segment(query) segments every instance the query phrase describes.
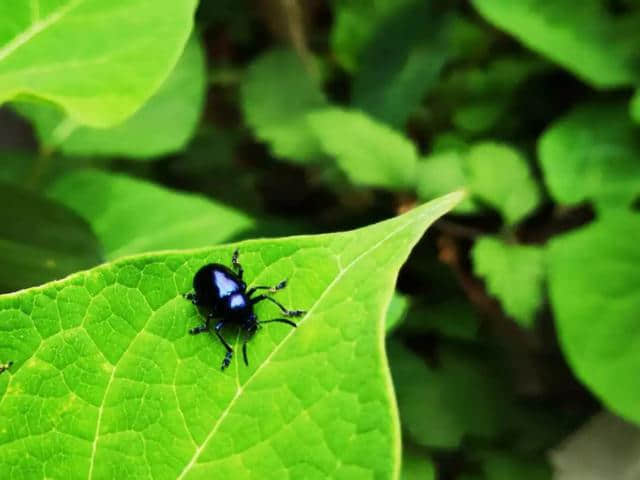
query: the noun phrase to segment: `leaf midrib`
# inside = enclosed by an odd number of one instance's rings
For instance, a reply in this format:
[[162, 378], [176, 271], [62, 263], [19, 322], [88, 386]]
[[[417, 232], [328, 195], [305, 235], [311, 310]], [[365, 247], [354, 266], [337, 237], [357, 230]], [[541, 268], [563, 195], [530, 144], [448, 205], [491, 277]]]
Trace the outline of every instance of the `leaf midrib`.
[[[191, 469], [201, 454], [220, 427], [246, 388], [258, 375], [265, 366], [269, 364], [271, 360], [287, 342], [290, 337], [296, 332], [292, 329], [282, 340], [267, 356], [264, 360], [248, 378], [244, 384], [239, 386], [234, 396], [222, 413], [201, 445], [197, 448], [195, 453], [177, 478], [175, 480], [182, 480]], [[378, 248], [395, 235], [413, 223], [422, 219], [422, 215], [416, 219], [412, 219], [406, 223], [395, 229], [355, 258], [345, 267], [340, 269], [340, 271], [314, 303], [307, 313], [297, 325], [300, 326], [310, 317], [316, 308], [322, 301], [325, 297], [350, 269], [363, 258]]]
[[4, 46], [0, 51], [0, 63], [14, 52], [45, 30], [56, 23], [63, 18], [69, 13], [82, 4], [86, 0], [71, 0], [68, 4], [54, 11], [48, 16], [40, 20], [33, 23], [22, 32], [17, 35]]

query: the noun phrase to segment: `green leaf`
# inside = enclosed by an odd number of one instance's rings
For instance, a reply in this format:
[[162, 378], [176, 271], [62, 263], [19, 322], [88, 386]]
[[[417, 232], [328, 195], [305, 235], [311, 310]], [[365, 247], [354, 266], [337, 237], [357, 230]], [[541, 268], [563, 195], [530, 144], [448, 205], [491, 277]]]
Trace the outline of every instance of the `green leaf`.
[[415, 2], [415, 0], [360, 0], [356, 1], [348, 0], [335, 0], [334, 5], [334, 23], [330, 35], [331, 48], [340, 64], [349, 71], [356, 71], [361, 52], [371, 40], [381, 22], [392, 15], [404, 6]]
[[551, 471], [545, 460], [536, 459], [523, 459], [508, 453], [498, 452], [494, 452], [486, 456], [482, 463], [482, 469], [485, 476], [485, 480], [551, 480]]
[[110, 127], [123, 121], [143, 105], [159, 88], [175, 65], [191, 32], [196, 1], [159, 0], [154, 2], [143, 0], [65, 0], [3, 2], [0, 11], [3, 24], [0, 28], [0, 104], [10, 100], [36, 97], [53, 103], [64, 109], [74, 122], [95, 127]]
[[637, 426], [627, 423], [611, 414], [605, 412], [597, 415], [590, 420], [551, 453], [551, 461], [554, 468], [554, 480], [633, 480], [637, 478], [640, 470], [640, 430]]
[[443, 23], [443, 16], [436, 13], [430, 3], [417, 2], [400, 9], [381, 25], [363, 53], [362, 64], [354, 80], [352, 99], [353, 106], [396, 128], [402, 129], [410, 113], [418, 107], [422, 98], [430, 87], [435, 84], [442, 68], [451, 55], [447, 44], [442, 37]]
[[427, 457], [416, 452], [411, 449], [403, 448], [402, 473], [401, 480], [436, 480], [436, 470], [432, 461]]
[[497, 124], [507, 108], [508, 104], [508, 98], [502, 97], [499, 102], [493, 99], [485, 101], [479, 101], [461, 107], [456, 110], [452, 119], [453, 124], [459, 129], [474, 133], [481, 133], [491, 129]]
[[[461, 199], [457, 192], [398, 217], [363, 229], [337, 234], [250, 241], [237, 245], [132, 256], [45, 286], [0, 297], [1, 358], [14, 359], [14, 367], [0, 377], [0, 471], [9, 472], [8, 478], [129, 478], [144, 477], [180, 479], [223, 477], [238, 479], [325, 478], [399, 478], [400, 434], [384, 347], [384, 316], [394, 288], [398, 270], [428, 226]], [[290, 285], [278, 295], [285, 305], [307, 310], [295, 330], [279, 324], [265, 326], [249, 343], [249, 368], [236, 357], [228, 370], [219, 370], [224, 349], [213, 335], [190, 336], [187, 330], [203, 321], [195, 306], [183, 299], [198, 268], [209, 261], [226, 263], [237, 246], [248, 284], [272, 284], [288, 277]], [[260, 318], [272, 318], [280, 313], [273, 305], [260, 304], [256, 309]], [[230, 331], [225, 333], [235, 346], [239, 339]]]
[[506, 116], [518, 90], [525, 82], [533, 76], [541, 73], [548, 69], [548, 64], [538, 59], [526, 57], [503, 56], [496, 59], [484, 68], [475, 67], [466, 69], [457, 69], [444, 79], [436, 93], [439, 96], [454, 101], [453, 124], [458, 128], [476, 135], [507, 123]]
[[630, 107], [632, 120], [633, 119], [636, 123], [640, 123], [640, 89], [636, 89], [635, 93], [632, 98]]
[[391, 341], [389, 345], [389, 354], [400, 414], [403, 426], [413, 441], [427, 447], [453, 449], [458, 447], [465, 436], [493, 437], [505, 429], [505, 418], [511, 410], [509, 397], [503, 393], [505, 389], [500, 375], [479, 357], [465, 350], [449, 348], [442, 350], [439, 355], [437, 368], [429, 368], [423, 360], [398, 343]]
[[470, 189], [474, 196], [499, 210], [508, 224], [514, 224], [526, 217], [537, 207], [540, 201], [540, 192], [537, 184], [532, 177], [526, 161], [521, 154], [514, 149], [506, 145], [496, 143], [486, 142], [475, 146], [469, 151], [467, 159], [467, 166], [469, 174]]
[[535, 246], [511, 245], [504, 243], [498, 239], [486, 236], [478, 239], [472, 249], [474, 272], [485, 280], [489, 292], [499, 299], [506, 313], [511, 316], [521, 325], [525, 327], [531, 327], [535, 319], [535, 314], [543, 302], [544, 293], [543, 288], [545, 277], [544, 250]]
[[409, 307], [409, 297], [398, 292], [394, 292], [389, 305], [386, 316], [386, 330], [388, 334], [397, 328], [402, 322], [407, 314]]
[[399, 190], [409, 189], [415, 181], [415, 171], [417, 159], [417, 151], [413, 143], [398, 132], [374, 120], [361, 112], [344, 110], [337, 108], [327, 108], [308, 115], [309, 122], [325, 153], [334, 157], [337, 164], [354, 184], [376, 187], [382, 187]]
[[433, 304], [412, 307], [402, 327], [404, 331], [420, 333], [436, 333], [442, 336], [463, 341], [473, 340], [477, 337], [479, 322], [476, 313], [466, 298], [462, 297], [455, 297]]
[[122, 175], [105, 173], [95, 170], [79, 170], [59, 177], [48, 189], [48, 195], [75, 211], [91, 225], [103, 244], [108, 259], [113, 259], [126, 255], [164, 249], [179, 249], [201, 247], [228, 240], [254, 226], [254, 221], [244, 214], [233, 209], [213, 202], [199, 195], [175, 192], [149, 183]]
[[2, 166], [0, 170], [0, 182], [18, 185], [26, 185], [29, 181], [29, 177], [33, 172], [36, 156], [33, 154], [20, 151], [10, 152], [2, 151], [0, 159]]
[[162, 86], [148, 102], [129, 119], [115, 127], [104, 129], [84, 127], [76, 123], [51, 104], [25, 103], [17, 105], [18, 111], [33, 122], [40, 142], [45, 150], [58, 149], [66, 155], [83, 155], [122, 156], [136, 158], [146, 158], [175, 152], [181, 150], [191, 138], [198, 123], [203, 105], [206, 79], [202, 47], [196, 39], [192, 39], [187, 45], [181, 58], [172, 72]]
[[102, 257], [100, 244], [86, 222], [73, 212], [63, 206], [17, 187], [1, 183], [0, 194], [0, 226], [0, 293], [28, 287], [64, 277], [74, 272], [94, 266], [102, 262]]
[[[448, 150], [439, 153], [435, 153], [420, 160], [417, 165], [417, 192], [419, 197], [425, 200], [429, 200], [454, 190], [466, 187], [468, 184], [466, 164], [466, 158], [463, 152], [452, 150]], [[472, 213], [478, 210], [477, 206], [471, 198], [466, 198], [454, 211], [458, 213]]]
[[548, 259], [550, 296], [560, 342], [568, 361], [578, 378], [583, 382], [613, 411], [632, 421], [640, 422], [640, 383], [631, 381], [640, 369], [640, 351], [637, 347], [640, 336], [638, 329], [638, 313], [640, 309], [640, 251], [637, 245], [640, 234], [640, 215], [619, 211], [609, 215], [575, 232], [557, 237], [551, 242]]
[[627, 108], [624, 104], [610, 103], [598, 103], [581, 105], [551, 126], [540, 139], [538, 147], [540, 161], [547, 186], [553, 198], [561, 204], [574, 204], [592, 199], [600, 207], [610, 207], [614, 208], [629, 204], [640, 191], [640, 141], [637, 130], [629, 118]]
[[251, 64], [241, 87], [241, 102], [246, 121], [259, 139], [268, 143], [275, 156], [283, 157], [291, 161], [304, 163], [312, 160], [321, 153], [318, 142], [306, 119], [306, 113], [326, 106], [327, 102], [319, 86], [293, 51], [285, 50], [272, 50], [260, 57]]
[[509, 0], [473, 0], [474, 7], [490, 22], [514, 36], [528, 47], [540, 53], [569, 70], [588, 83], [599, 88], [607, 88], [638, 83], [640, 79], [640, 71], [637, 66], [637, 45], [640, 38], [639, 33], [640, 17], [636, 14], [615, 16], [609, 13], [601, 0], [587, 0], [580, 2], [580, 8], [574, 8], [575, 4], [569, 0], [521, 0], [516, 2]]

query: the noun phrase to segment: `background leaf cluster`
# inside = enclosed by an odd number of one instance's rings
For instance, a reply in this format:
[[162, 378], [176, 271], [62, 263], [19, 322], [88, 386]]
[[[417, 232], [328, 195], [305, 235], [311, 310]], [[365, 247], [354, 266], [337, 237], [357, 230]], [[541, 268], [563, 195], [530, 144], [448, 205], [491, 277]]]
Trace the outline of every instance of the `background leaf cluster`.
[[[412, 210], [419, 204], [464, 187], [468, 194], [416, 247], [400, 275], [386, 315], [386, 343], [403, 433], [403, 477], [452, 479], [583, 478], [585, 461], [593, 461], [592, 478], [634, 478], [639, 423], [640, 317], [640, 215], [640, 3], [634, 0], [587, 0], [577, 6], [568, 0], [488, 0], [458, 1], [376, 0], [288, 1], [61, 0], [5, 2], [0, 7], [0, 288], [5, 293], [36, 286], [104, 263], [58, 292], [56, 284], [4, 297], [3, 307], [43, 319], [30, 327], [44, 340], [53, 335], [49, 350], [30, 360], [40, 372], [37, 386], [19, 378], [15, 368], [0, 375], [0, 399], [42, 391], [51, 398], [73, 388], [45, 366], [53, 366], [100, 390], [111, 378], [141, 380], [136, 389], [152, 386], [168, 372], [146, 378], [126, 363], [122, 376], [95, 369], [109, 368], [109, 351], [89, 351], [78, 337], [65, 337], [64, 311], [89, 300], [81, 295], [65, 300], [65, 293], [83, 286], [100, 306], [99, 284], [133, 286], [132, 268], [145, 272], [125, 305], [114, 300], [115, 317], [128, 318], [127, 307], [159, 309], [170, 274], [139, 263], [152, 251], [208, 247], [253, 238], [350, 230]], [[68, 475], [15, 425], [11, 439], [0, 427], [0, 460], [18, 478]], [[0, 363], [13, 359], [29, 360], [33, 346], [9, 315], [0, 325]], [[294, 254], [276, 240], [266, 244], [265, 275], [276, 277]], [[384, 459], [372, 467], [381, 479], [401, 471], [392, 439], [379, 449]], [[163, 317], [147, 332], [136, 317], [118, 333], [130, 336], [134, 330], [179, 342]], [[398, 256], [383, 274], [370, 265], [370, 276], [382, 275], [390, 289], [402, 258], [419, 234], [397, 240]], [[272, 435], [273, 448], [284, 448], [293, 438], [337, 450], [327, 439]], [[184, 282], [196, 264], [181, 268], [176, 256], [157, 257]], [[26, 451], [42, 460], [43, 471], [9, 460]], [[320, 414], [313, 421], [346, 439], [350, 432]], [[176, 472], [160, 463], [139, 476], [170, 479]], [[386, 396], [381, 429], [392, 432], [395, 410]], [[39, 408], [34, 397], [12, 405], [14, 415]], [[388, 301], [386, 290], [370, 294], [377, 316]], [[313, 253], [299, 257], [317, 269], [330, 260]], [[268, 456], [246, 471], [263, 473], [273, 467]], [[54, 401], [48, 415], [79, 406]], [[346, 478], [366, 477], [356, 466], [340, 472]], [[350, 399], [335, 396], [331, 408], [347, 409]], [[67, 454], [86, 456], [86, 445], [70, 445]], [[626, 449], [609, 448], [616, 435], [628, 440]], [[81, 400], [95, 406], [97, 392], [89, 389]], [[140, 405], [133, 402], [122, 407], [132, 419]], [[152, 389], [150, 400], [162, 406], [163, 392]], [[151, 424], [152, 402], [139, 421]], [[44, 425], [25, 425], [36, 437]], [[311, 302], [314, 294], [305, 290], [298, 297]], [[189, 349], [179, 351], [176, 358], [191, 358]], [[206, 255], [223, 259], [224, 248]], [[263, 413], [278, 412], [274, 400]]]

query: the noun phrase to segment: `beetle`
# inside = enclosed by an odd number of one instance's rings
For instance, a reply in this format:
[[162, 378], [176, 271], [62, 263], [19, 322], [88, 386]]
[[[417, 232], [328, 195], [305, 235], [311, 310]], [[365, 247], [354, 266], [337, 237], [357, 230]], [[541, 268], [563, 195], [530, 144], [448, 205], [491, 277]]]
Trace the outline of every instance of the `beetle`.
[[245, 363], [248, 367], [248, 362], [246, 346], [248, 341], [262, 324], [274, 322], [284, 323], [296, 328], [297, 324], [283, 317], [260, 322], [253, 310], [256, 304], [265, 300], [274, 303], [282, 312], [285, 317], [299, 317], [307, 313], [302, 310], [289, 310], [276, 300], [265, 294], [260, 294], [253, 296], [258, 290], [265, 290], [269, 293], [274, 293], [286, 287], [288, 281], [284, 280], [272, 287], [266, 286], [256, 286], [247, 290], [247, 286], [243, 279], [244, 271], [238, 260], [239, 252], [237, 248], [233, 253], [231, 261], [232, 268], [216, 263], [206, 264], [198, 270], [193, 279], [193, 285], [194, 293], [188, 293], [183, 296], [195, 305], [206, 310], [206, 318], [205, 323], [191, 329], [188, 333], [195, 335], [209, 331], [211, 319], [219, 319], [214, 327], [214, 331], [226, 350], [226, 354], [222, 362], [222, 371], [229, 366], [233, 355], [233, 349], [222, 335], [221, 331], [224, 326], [230, 324], [238, 326], [244, 334], [242, 349]]
[[0, 364], [0, 374], [9, 369], [10, 369], [13, 364], [13, 361], [8, 361], [8, 362], [4, 364]]

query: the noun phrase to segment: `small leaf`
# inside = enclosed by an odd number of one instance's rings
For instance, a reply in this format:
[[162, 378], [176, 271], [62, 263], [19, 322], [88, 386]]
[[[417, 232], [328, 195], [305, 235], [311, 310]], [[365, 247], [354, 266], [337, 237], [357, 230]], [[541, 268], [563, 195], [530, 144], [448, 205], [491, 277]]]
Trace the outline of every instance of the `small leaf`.
[[600, 88], [607, 88], [638, 83], [640, 79], [640, 71], [637, 67], [637, 44], [640, 39], [637, 13], [615, 17], [606, 10], [601, 0], [587, 0], [580, 3], [580, 8], [575, 10], [575, 4], [569, 0], [520, 0], [516, 2], [509, 0], [473, 0], [473, 4], [482, 16], [495, 25], [513, 35], [529, 47], [566, 68], [591, 85]]
[[423, 333], [435, 333], [444, 337], [465, 341], [474, 340], [477, 336], [480, 322], [474, 310], [465, 297], [454, 297], [450, 299], [446, 299], [434, 304], [430, 304], [422, 306], [413, 306], [407, 316], [406, 320], [402, 326], [403, 331]]
[[338, 165], [354, 184], [402, 190], [407, 189], [415, 182], [415, 170], [417, 159], [417, 150], [410, 141], [398, 132], [374, 120], [361, 112], [344, 110], [337, 108], [329, 108], [309, 114], [309, 122], [325, 153], [334, 157]]
[[483, 68], [454, 69], [451, 74], [442, 81], [436, 93], [439, 97], [454, 99], [455, 103], [452, 121], [457, 128], [474, 134], [478, 134], [500, 126], [507, 123], [505, 116], [513, 102], [519, 87], [533, 76], [541, 73], [549, 68], [547, 63], [535, 58], [516, 56], [499, 57]]
[[[430, 200], [451, 191], [466, 187], [468, 184], [465, 153], [454, 150], [448, 150], [439, 153], [435, 153], [420, 160], [417, 165], [417, 192], [420, 198], [426, 200]], [[466, 198], [454, 211], [458, 213], [473, 213], [479, 209], [470, 198]]]
[[630, 107], [632, 120], [633, 119], [636, 123], [640, 123], [640, 89], [636, 89], [635, 93], [632, 98]]
[[574, 204], [592, 199], [600, 207], [616, 208], [629, 205], [633, 199], [640, 191], [640, 143], [636, 128], [629, 118], [626, 105], [614, 103], [607, 104], [589, 104], [581, 105], [551, 126], [540, 139], [538, 147], [540, 161], [546, 183], [553, 198], [561, 204]]
[[336, 0], [334, 4], [334, 21], [330, 36], [331, 48], [340, 64], [349, 71], [356, 71], [362, 49], [368, 44], [375, 33], [380, 23], [405, 5], [413, 3], [415, 0], [367, 0], [355, 2], [348, 0]]
[[386, 314], [386, 330], [388, 334], [395, 330], [403, 321], [408, 311], [410, 302], [408, 296], [395, 292], [394, 292]]
[[512, 454], [500, 452], [492, 452], [483, 459], [482, 466], [485, 480], [551, 480], [551, 470], [544, 459], [526, 459], [517, 457]]
[[403, 128], [410, 113], [418, 107], [427, 90], [435, 84], [442, 68], [450, 56], [448, 43], [444, 41], [442, 32], [444, 24], [443, 15], [437, 13], [430, 3], [415, 2], [400, 9], [381, 24], [362, 55], [361, 67], [354, 80], [352, 99], [353, 107], [364, 111], [395, 128]]
[[113, 259], [126, 255], [157, 250], [203, 247], [215, 242], [225, 241], [254, 226], [254, 221], [246, 215], [231, 208], [213, 202], [199, 195], [175, 192], [149, 183], [122, 175], [111, 174], [94, 170], [79, 170], [59, 177], [48, 189], [48, 195], [73, 210], [90, 223], [104, 246], [107, 259]]
[[473, 247], [472, 256], [474, 267], [474, 272], [485, 280], [489, 292], [499, 299], [506, 313], [510, 315], [521, 325], [525, 327], [532, 327], [536, 313], [543, 301], [543, 286], [545, 275], [544, 254], [542, 249], [533, 246], [513, 245], [506, 244], [495, 238], [485, 236], [477, 240]]
[[159, 0], [152, 2], [145, 0], [58, 0], [54, 2], [3, 2], [0, 11], [5, 27], [0, 29], [0, 104], [10, 100], [35, 97], [54, 103], [66, 111], [72, 121], [94, 127], [110, 127], [123, 121], [143, 105], [147, 99], [157, 91], [175, 65], [191, 32], [196, 1]]
[[458, 447], [465, 436], [493, 437], [505, 429], [505, 419], [511, 412], [510, 399], [505, 393], [502, 377], [488, 364], [483, 362], [481, 358], [464, 350], [451, 348], [440, 351], [437, 367], [431, 368], [421, 359], [397, 342], [389, 341], [389, 354], [400, 414], [404, 428], [414, 442], [427, 447], [451, 449]]
[[554, 468], [554, 480], [636, 480], [640, 471], [640, 430], [637, 426], [627, 423], [611, 414], [605, 412], [597, 415], [591, 419], [551, 453], [551, 461]]
[[306, 119], [306, 113], [326, 106], [327, 102], [319, 86], [294, 52], [286, 50], [273, 50], [260, 57], [251, 64], [241, 88], [242, 106], [246, 121], [255, 132], [256, 136], [269, 144], [275, 156], [282, 157], [292, 161], [304, 163], [312, 160], [321, 154], [318, 142]]
[[182, 149], [193, 135], [198, 122], [203, 105], [205, 84], [206, 80], [202, 47], [196, 39], [192, 39], [187, 45], [181, 58], [172, 72], [159, 90], [145, 105], [126, 121], [115, 127], [104, 129], [83, 127], [73, 121], [53, 105], [33, 103], [22, 103], [17, 106], [18, 111], [33, 122], [41, 145], [47, 150], [58, 149], [66, 155], [83, 155], [122, 156], [134, 158], [147, 158], [176, 152]]
[[492, 99], [484, 101], [477, 101], [469, 105], [462, 106], [456, 110], [452, 119], [454, 126], [461, 130], [465, 130], [474, 133], [481, 133], [491, 129], [498, 123], [508, 106], [508, 98], [502, 97], [499, 102]]
[[432, 461], [426, 456], [415, 452], [411, 449], [404, 448], [403, 450], [402, 471], [401, 480], [436, 480], [436, 470]]
[[[384, 348], [384, 318], [401, 265], [429, 225], [453, 207], [463, 196], [456, 192], [391, 220], [346, 233], [243, 242], [237, 245], [132, 256], [45, 286], [0, 297], [1, 358], [15, 359], [11, 373], [0, 378], [0, 470], [18, 478], [46, 476], [52, 478], [262, 478], [399, 478], [400, 433]], [[228, 263], [234, 248], [238, 248], [248, 284], [273, 284], [287, 277], [289, 284], [278, 296], [285, 306], [307, 310], [295, 330], [279, 324], [265, 326], [249, 343], [249, 368], [237, 357], [227, 371], [219, 370], [224, 349], [213, 335], [190, 336], [187, 330], [203, 321], [195, 307], [181, 296], [189, 290], [196, 269], [209, 262]], [[255, 310], [260, 318], [272, 318], [280, 313], [273, 305], [260, 304]], [[237, 348], [238, 336], [230, 329], [224, 333]], [[48, 452], [41, 456], [29, 452]]]
[[536, 182], [532, 177], [525, 159], [514, 149], [502, 144], [486, 142], [475, 146], [468, 152], [467, 165], [471, 192], [477, 197], [500, 211], [507, 223], [514, 224], [526, 217], [537, 207], [540, 201], [540, 193]]
[[76, 271], [92, 267], [102, 262], [101, 246], [87, 223], [72, 211], [57, 203], [40, 197], [30, 192], [14, 186], [2, 184], [0, 190], [0, 223], [2, 227], [0, 235], [0, 293], [33, 286], [64, 277]]
[[638, 338], [638, 313], [640, 309], [640, 251], [637, 244], [640, 237], [640, 215], [618, 211], [575, 232], [557, 237], [551, 242], [548, 259], [550, 296], [560, 342], [569, 363], [578, 378], [583, 382], [613, 411], [632, 421], [640, 422], [640, 383], [631, 381], [640, 369], [640, 351], [637, 347]]

